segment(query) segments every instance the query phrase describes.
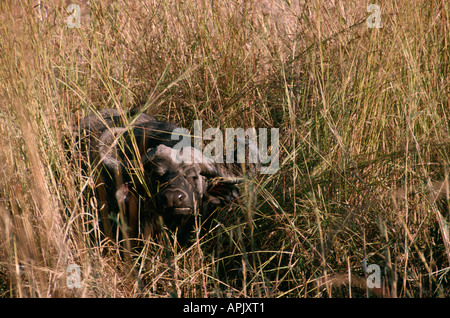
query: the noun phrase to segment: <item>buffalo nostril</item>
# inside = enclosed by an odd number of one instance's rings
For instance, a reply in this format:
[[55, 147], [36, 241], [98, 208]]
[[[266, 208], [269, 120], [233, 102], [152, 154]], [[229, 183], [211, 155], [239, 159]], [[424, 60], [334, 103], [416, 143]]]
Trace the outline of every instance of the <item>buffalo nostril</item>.
[[164, 194], [166, 201], [167, 207], [183, 207], [187, 196], [184, 192], [177, 190], [169, 190]]
[[185, 194], [181, 192], [180, 192], [176, 195], [178, 196], [177, 198], [179, 202], [183, 202], [183, 201], [185, 198]]

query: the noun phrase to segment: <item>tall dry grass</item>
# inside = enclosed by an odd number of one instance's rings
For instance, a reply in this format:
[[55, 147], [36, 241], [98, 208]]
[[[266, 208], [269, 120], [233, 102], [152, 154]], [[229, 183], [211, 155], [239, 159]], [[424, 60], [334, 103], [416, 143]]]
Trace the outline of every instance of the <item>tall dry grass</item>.
[[[447, 1], [403, 1], [379, 2], [382, 28], [367, 28], [367, 1], [159, 1], [81, 1], [81, 28], [67, 28], [69, 1], [1, 1], [0, 6], [0, 293], [1, 297], [159, 297], [174, 296], [207, 297], [236, 296], [257, 297], [432, 297], [449, 296], [450, 245], [449, 241], [448, 172], [450, 148], [449, 113], [449, 5]], [[82, 172], [82, 167], [66, 149], [76, 149], [71, 142], [71, 126], [81, 117], [103, 108], [128, 109], [137, 104], [148, 113], [191, 129], [195, 118], [203, 120], [203, 127], [274, 127], [280, 129], [280, 169], [276, 174], [259, 177], [243, 188], [244, 204], [216, 213], [217, 222], [210, 232], [183, 249], [168, 242], [148, 241], [127, 262], [119, 246], [101, 236], [96, 222], [99, 206], [92, 194], [93, 172]], [[382, 288], [369, 289], [363, 264], [376, 264], [381, 268]], [[81, 288], [69, 288], [67, 267], [73, 263], [80, 267]]]

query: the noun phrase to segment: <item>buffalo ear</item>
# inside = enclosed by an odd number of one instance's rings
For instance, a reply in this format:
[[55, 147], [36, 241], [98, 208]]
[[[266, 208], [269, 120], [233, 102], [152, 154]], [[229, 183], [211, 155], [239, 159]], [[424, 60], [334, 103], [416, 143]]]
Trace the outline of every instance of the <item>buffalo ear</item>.
[[219, 184], [213, 186], [208, 190], [208, 194], [217, 198], [219, 198], [223, 200], [227, 203], [228, 203], [236, 199], [240, 196], [239, 191], [235, 184], [227, 183], [217, 183]]
[[[234, 184], [243, 182], [245, 177], [249, 178], [253, 177], [257, 173], [258, 173], [261, 167], [261, 162], [258, 148], [254, 142], [247, 138], [240, 140], [239, 138], [235, 138], [236, 146], [234, 150], [234, 158], [224, 157], [225, 161], [231, 159], [231, 162], [217, 163], [210, 163], [201, 167], [201, 174], [209, 178], [220, 178], [220, 183], [225, 183]], [[245, 149], [245, 156], [238, 158], [239, 151], [241, 152]]]
[[204, 215], [207, 215], [214, 211], [217, 208], [225, 206], [231, 202], [239, 198], [239, 192], [237, 188], [234, 184], [224, 183], [220, 183], [209, 187], [205, 194], [203, 196], [203, 201], [202, 206]]

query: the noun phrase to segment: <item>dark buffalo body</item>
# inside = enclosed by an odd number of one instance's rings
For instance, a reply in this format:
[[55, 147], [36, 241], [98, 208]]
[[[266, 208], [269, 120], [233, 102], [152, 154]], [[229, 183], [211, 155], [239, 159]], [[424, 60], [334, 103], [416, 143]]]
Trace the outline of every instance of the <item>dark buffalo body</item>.
[[[180, 150], [174, 148], [179, 138], [172, 139], [172, 132], [179, 127], [171, 123], [158, 121], [154, 117], [134, 111], [123, 112], [113, 109], [106, 109], [82, 119], [77, 128], [77, 137], [82, 150], [86, 173], [94, 176], [101, 217], [102, 229], [108, 236], [115, 237], [133, 238], [155, 236], [164, 224], [169, 230], [178, 232], [178, 240], [182, 243], [186, 240], [193, 229], [195, 216], [200, 216], [205, 220], [217, 207], [224, 206], [239, 197], [239, 192], [236, 186], [243, 176], [242, 164], [226, 164], [216, 163], [210, 158], [204, 157], [200, 151], [191, 147], [186, 147]], [[192, 158], [190, 161], [175, 160], [181, 156]]]

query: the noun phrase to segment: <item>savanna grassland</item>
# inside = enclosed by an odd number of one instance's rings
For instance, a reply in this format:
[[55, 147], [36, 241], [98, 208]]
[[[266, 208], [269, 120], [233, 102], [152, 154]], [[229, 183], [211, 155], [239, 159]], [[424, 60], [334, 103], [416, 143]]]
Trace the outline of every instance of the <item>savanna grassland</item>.
[[[450, 60], [450, 3], [444, 0], [344, 1], [244, 1], [167, 1], [26, 1], [8, 0], [0, 2], [0, 297], [446, 297], [450, 296], [449, 188], [450, 138], [449, 76]], [[93, 195], [94, 179], [73, 154], [72, 126], [82, 117], [105, 108], [130, 109], [137, 106], [146, 113], [191, 129], [195, 119], [203, 120], [203, 128], [278, 128], [280, 132], [280, 165], [276, 174], [260, 175], [242, 185], [242, 201], [217, 212], [215, 226], [205, 235], [196, 235], [191, 245], [182, 248], [170, 241], [147, 240], [129, 257], [124, 257], [119, 244], [102, 236], [96, 222], [101, 208]], [[379, 267], [380, 288], [367, 285], [367, 267], [372, 264]], [[80, 286], [69, 288], [67, 267], [72, 264], [78, 265]], [[79, 27], [74, 27], [76, 11], [66, 12], [71, 3], [80, 5]], [[379, 10], [367, 12], [370, 3], [377, 3]]]

